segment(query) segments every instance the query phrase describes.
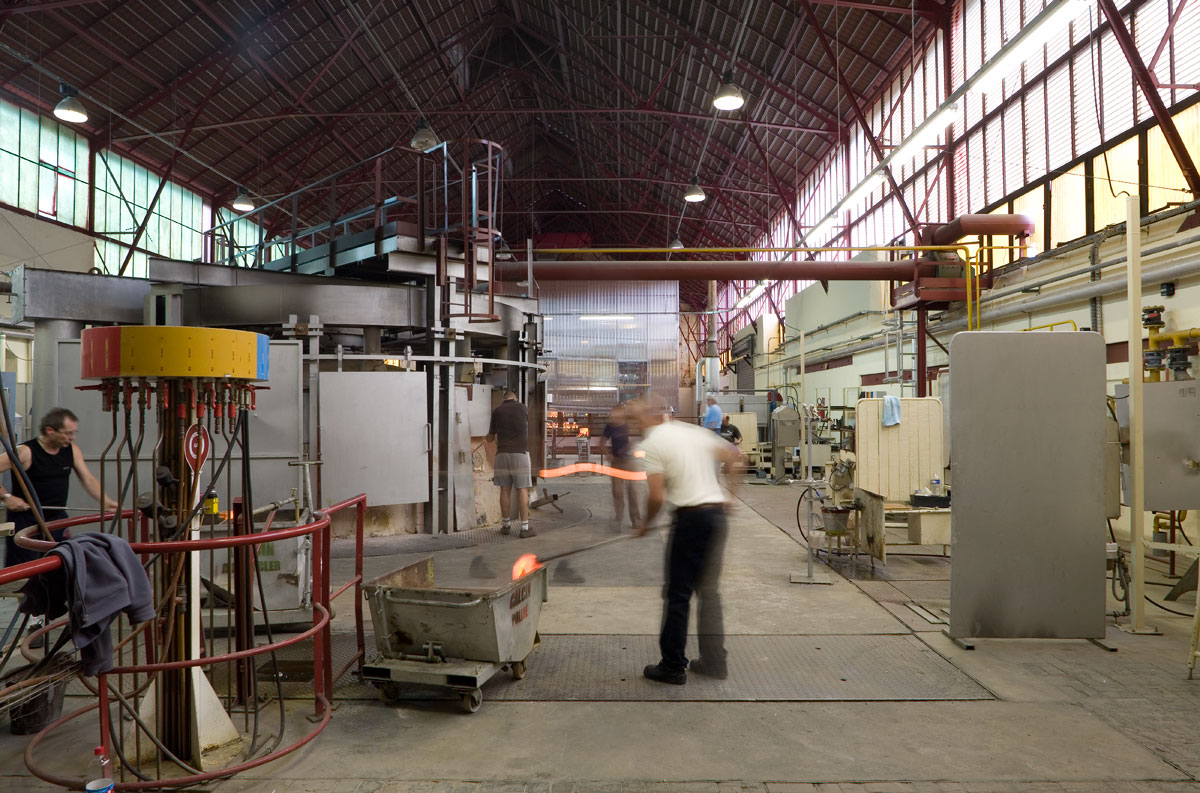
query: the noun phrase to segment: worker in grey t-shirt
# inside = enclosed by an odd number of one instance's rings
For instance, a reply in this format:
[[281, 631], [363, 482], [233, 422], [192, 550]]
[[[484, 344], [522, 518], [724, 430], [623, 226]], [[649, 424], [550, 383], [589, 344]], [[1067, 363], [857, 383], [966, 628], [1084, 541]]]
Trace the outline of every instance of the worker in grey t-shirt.
[[518, 401], [516, 393], [510, 390], [505, 392], [504, 401], [492, 411], [487, 443], [496, 442], [496, 453], [494, 463], [494, 483], [500, 487], [500, 504], [503, 520], [501, 534], [511, 534], [511, 512], [512, 490], [516, 488], [520, 523], [519, 538], [536, 537], [536, 533], [529, 525], [529, 511], [528, 490], [532, 485], [531, 466], [528, 450], [528, 414], [526, 406]]

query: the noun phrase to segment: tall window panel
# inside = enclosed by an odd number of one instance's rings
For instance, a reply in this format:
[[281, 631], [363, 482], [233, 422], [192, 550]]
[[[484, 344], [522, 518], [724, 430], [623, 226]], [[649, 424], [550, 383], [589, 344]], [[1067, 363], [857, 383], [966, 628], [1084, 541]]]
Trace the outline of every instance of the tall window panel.
[[1093, 159], [1093, 171], [1095, 175], [1094, 200], [1095, 224], [1097, 229], [1115, 223], [1124, 222], [1126, 213], [1125, 196], [1139, 193], [1138, 178], [1138, 140], [1135, 136], [1110, 149], [1105, 153]]
[[200, 260], [202, 250], [202, 230], [206, 213], [203, 198], [168, 180], [151, 210], [151, 205], [162, 178], [139, 165], [110, 151], [96, 153], [96, 232], [111, 240], [113, 244], [98, 245], [96, 266], [107, 273], [118, 274], [130, 245], [134, 244], [138, 229], [145, 220], [145, 228], [135, 246], [137, 252], [124, 272], [127, 276], [146, 277], [147, 254], [182, 260]]
[[1086, 232], [1086, 210], [1084, 166], [1081, 164], [1050, 181], [1051, 226], [1050, 246], [1054, 247], [1083, 236]]
[[0, 203], [73, 226], [86, 227], [88, 194], [87, 172], [88, 148], [86, 140], [69, 127], [0, 99]]
[[[1147, 150], [1149, 187], [1147, 191], [1148, 207], [1152, 211], [1190, 200], [1191, 196], [1185, 180], [1160, 128], [1154, 127], [1147, 133]], [[1194, 105], [1175, 115], [1174, 122], [1186, 147], [1195, 157], [1200, 151], [1200, 105]]]

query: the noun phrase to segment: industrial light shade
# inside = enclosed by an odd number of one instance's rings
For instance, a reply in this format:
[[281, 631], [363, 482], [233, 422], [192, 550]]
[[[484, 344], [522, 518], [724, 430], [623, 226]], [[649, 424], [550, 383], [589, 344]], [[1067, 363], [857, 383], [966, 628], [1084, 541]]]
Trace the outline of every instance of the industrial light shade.
[[239, 185], [237, 195], [232, 203], [232, 209], [243, 213], [255, 210], [255, 205], [244, 187]]
[[745, 101], [744, 97], [738, 86], [733, 81], [732, 72], [726, 72], [721, 86], [711, 103], [717, 110], [726, 111], [733, 111], [742, 107]]
[[691, 183], [684, 196], [685, 200], [692, 203], [702, 202], [706, 199], [706, 195], [702, 188], [699, 186], [698, 177], [693, 177]]
[[60, 93], [62, 97], [53, 110], [53, 115], [61, 121], [72, 123], [82, 123], [88, 121], [88, 115], [85, 107], [76, 95], [76, 89], [62, 82], [60, 86]]
[[435, 147], [441, 142], [429, 127], [427, 121], [423, 118], [419, 118], [417, 122], [417, 129], [410, 142], [410, 148], [420, 151], [427, 151]]
[[680, 238], [679, 234], [675, 234], [672, 240], [669, 245], [669, 248], [677, 250], [680, 250], [685, 248], [684, 244]]

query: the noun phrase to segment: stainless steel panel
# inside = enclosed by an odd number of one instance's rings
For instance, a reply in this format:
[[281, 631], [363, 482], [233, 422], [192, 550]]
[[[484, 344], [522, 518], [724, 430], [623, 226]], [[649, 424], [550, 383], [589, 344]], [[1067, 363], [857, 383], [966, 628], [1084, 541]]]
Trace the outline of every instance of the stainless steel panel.
[[420, 372], [323, 372], [319, 374], [320, 408], [321, 502], [325, 506], [364, 492], [371, 505], [422, 503], [428, 501], [430, 432], [426, 407], [426, 375]]
[[[453, 459], [453, 492], [455, 512], [455, 528], [460, 531], [476, 528], [476, 515], [474, 495], [474, 477], [470, 404], [467, 386], [456, 386], [454, 390], [454, 402], [452, 406], [453, 423], [452, 453]], [[475, 388], [476, 393], [481, 389]]]
[[150, 292], [151, 281], [142, 279], [37, 269], [21, 265], [11, 271], [14, 322], [36, 319], [68, 319], [126, 324], [141, 324], [143, 319], [143, 300]]
[[292, 315], [304, 318], [317, 314], [324, 325], [399, 327], [422, 324], [424, 293], [422, 288], [407, 286], [361, 286], [338, 284], [276, 284], [200, 288], [187, 291], [184, 296], [184, 313], [186, 323], [209, 327], [225, 327], [251, 325], [281, 325]]
[[[1145, 506], [1147, 510], [1167, 511], [1200, 508], [1200, 381], [1173, 381], [1144, 384], [1144, 426]], [[1127, 429], [1129, 425], [1128, 385], [1120, 384], [1115, 389], [1117, 417], [1121, 427]], [[1127, 491], [1128, 467], [1126, 463], [1121, 469], [1123, 502], [1128, 503]]]
[[[259, 504], [286, 497], [299, 485], [299, 468], [289, 466], [287, 462], [299, 459], [301, 451], [300, 343], [292, 341], [271, 341], [270, 346], [270, 388], [257, 393], [257, 408], [250, 416], [250, 442], [254, 501]], [[125, 436], [124, 417], [119, 414], [114, 442], [104, 465], [100, 465], [101, 454], [114, 436], [113, 415], [101, 411], [101, 399], [95, 391], [77, 391], [76, 386], [94, 384], [80, 379], [80, 341], [58, 341], [58, 390], [55, 403], [73, 411], [80, 419], [77, 442], [94, 474], [102, 479], [109, 496], [117, 498], [129, 474], [129, 452], [123, 448], [119, 466], [117, 462], [118, 446]], [[151, 463], [159, 428], [152, 409], [147, 414], [135, 483], [130, 479], [124, 505], [130, 506], [137, 493], [151, 489]], [[222, 510], [228, 509], [232, 496], [241, 495], [241, 466], [232, 462], [215, 484]], [[214, 437], [213, 451], [202, 482], [207, 485], [228, 446], [226, 437]], [[97, 506], [79, 483], [74, 482], [68, 506], [83, 508]], [[139, 419], [135, 412], [131, 421], [131, 439], [136, 444]]]
[[957, 637], [1090, 638], [1105, 634], [1105, 350], [1102, 336], [1095, 333], [980, 333], [958, 333], [950, 349], [955, 392], [951, 418], [952, 465], [954, 470], [950, 634]]
[[468, 401], [465, 393], [468, 389], [462, 387], [463, 394], [460, 399], [466, 400], [466, 411], [471, 436], [484, 436], [488, 434], [492, 409], [492, 396], [495, 391], [492, 387], [483, 385], [476, 385], [470, 389], [470, 397]]

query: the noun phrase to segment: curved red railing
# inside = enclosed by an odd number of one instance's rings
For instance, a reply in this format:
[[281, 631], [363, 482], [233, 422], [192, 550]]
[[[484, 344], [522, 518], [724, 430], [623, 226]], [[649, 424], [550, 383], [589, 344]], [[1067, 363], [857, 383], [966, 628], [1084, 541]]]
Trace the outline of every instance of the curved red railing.
[[[363, 529], [367, 496], [360, 494], [315, 513], [316, 520], [302, 526], [208, 539], [129, 543], [134, 552], [144, 555], [210, 550], [260, 544], [308, 535], [313, 536], [313, 627], [302, 633], [267, 645], [199, 659], [131, 665], [116, 668], [99, 676], [98, 701], [53, 722], [31, 739], [24, 756], [27, 769], [41, 780], [72, 789], [82, 789], [82, 781], [53, 774], [38, 766], [34, 754], [39, 743], [55, 729], [97, 708], [100, 712], [100, 742], [112, 757], [109, 739], [108, 674], [141, 673], [152, 674], [166, 670], [211, 665], [264, 654], [314, 638], [314, 707], [319, 723], [301, 739], [260, 758], [207, 773], [167, 779], [117, 782], [116, 790], [138, 790], [185, 786], [225, 778], [278, 759], [309, 743], [325, 728], [331, 718], [331, 694], [334, 683], [356, 663], [361, 667], [366, 655], [362, 608], [363, 558]], [[332, 593], [330, 581], [331, 515], [353, 506], [356, 512], [355, 541], [355, 574]], [[353, 586], [355, 590], [355, 609], [357, 652], [335, 675], [332, 666], [331, 601]], [[56, 570], [62, 563], [58, 556], [50, 556], [0, 570], [0, 585]], [[68, 518], [46, 524], [49, 529], [69, 528], [112, 517], [112, 513]], [[18, 533], [17, 544], [29, 549], [45, 552], [53, 549], [57, 543], [26, 536], [28, 529]], [[121, 512], [122, 519], [134, 516], [133, 509]], [[269, 527], [273, 514], [266, 519]]]

